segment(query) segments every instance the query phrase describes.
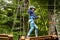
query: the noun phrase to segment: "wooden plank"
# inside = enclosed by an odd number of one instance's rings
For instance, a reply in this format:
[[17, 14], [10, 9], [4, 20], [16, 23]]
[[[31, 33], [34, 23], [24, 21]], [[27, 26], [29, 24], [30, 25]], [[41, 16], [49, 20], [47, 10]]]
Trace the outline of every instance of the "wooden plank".
[[6, 38], [4, 39], [0, 38], [0, 40], [9, 40]]
[[56, 39], [55, 35], [46, 35], [48, 36], [44, 36], [32, 37], [27, 38], [29, 39], [23, 38], [25, 39], [19, 39], [22, 40], [55, 40]]
[[8, 35], [6, 34], [0, 34], [0, 37], [8, 37]]
[[1, 34], [0, 35], [0, 40], [13, 40], [13, 35]]
[[13, 40], [13, 35], [8, 35], [9, 40]]
[[7, 37], [0, 37], [1, 38], [9, 38]]
[[0, 40], [9, 40], [8, 37], [0, 37]]

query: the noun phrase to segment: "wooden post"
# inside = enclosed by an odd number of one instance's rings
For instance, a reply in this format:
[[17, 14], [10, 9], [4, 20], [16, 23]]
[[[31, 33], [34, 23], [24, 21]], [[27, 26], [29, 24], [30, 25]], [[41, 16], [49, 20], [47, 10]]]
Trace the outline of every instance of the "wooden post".
[[25, 36], [21, 36], [20, 40], [25, 40]]
[[8, 35], [9, 40], [13, 40], [13, 35]]

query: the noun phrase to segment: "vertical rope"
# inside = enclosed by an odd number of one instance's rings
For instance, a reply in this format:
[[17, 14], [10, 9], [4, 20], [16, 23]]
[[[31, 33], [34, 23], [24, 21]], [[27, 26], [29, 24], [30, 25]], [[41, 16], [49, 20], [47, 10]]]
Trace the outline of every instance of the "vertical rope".
[[[13, 35], [13, 26], [12, 24], [12, 28], [11, 31]], [[14, 0], [13, 3], [14, 5]], [[13, 13], [14, 15], [14, 12]], [[13, 22], [14, 24], [14, 21]]]
[[[20, 7], [20, 34], [21, 34], [21, 5]], [[20, 35], [20, 36], [21, 36], [21, 35]]]
[[[54, 17], [56, 16], [56, 0], [54, 2]], [[54, 23], [55, 23], [55, 19], [54, 19]]]
[[[28, 0], [29, 1], [28, 10], [30, 5], [30, 0]], [[27, 32], [29, 28], [29, 22], [28, 22], [28, 28], [27, 28]], [[28, 17], [28, 20], [29, 20], [29, 17]], [[28, 15], [29, 16], [29, 15]]]
[[[54, 25], [53, 23], [54, 27], [55, 30], [56, 28], [55, 23], [55, 22], [56, 16], [55, 18], [56, 14], [55, 11], [56, 13], [56, 3], [55, 5], [56, 1], [57, 0], [54, 0], [54, 10], [53, 21]], [[56, 30], [55, 31], [54, 33], [56, 36]]]
[[[15, 22], [17, 18], [18, 8], [18, 6], [17, 6], [16, 15], [15, 15], [12, 27], [12, 30], [11, 30], [13, 34], [13, 30], [14, 28], [16, 23]], [[18, 0], [18, 4], [17, 5], [19, 5], [19, 0]]]
[[55, 34], [57, 34], [56, 22], [56, 0], [54, 2], [54, 22], [55, 30]]
[[24, 18], [25, 6], [25, 0], [23, 0], [24, 5], [23, 12], [24, 10], [23, 15], [23, 34], [25, 37], [25, 33], [24, 35], [25, 31], [25, 27], [24, 22]]

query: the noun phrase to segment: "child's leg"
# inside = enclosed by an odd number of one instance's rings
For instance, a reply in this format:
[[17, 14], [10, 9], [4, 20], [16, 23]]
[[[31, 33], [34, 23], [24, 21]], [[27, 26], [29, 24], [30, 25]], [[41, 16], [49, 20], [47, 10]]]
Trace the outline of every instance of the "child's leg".
[[29, 37], [34, 28], [35, 27], [31, 27], [27, 35], [27, 37]]
[[30, 24], [30, 29], [27, 35], [28, 38], [29, 36], [33, 30], [34, 28], [34, 21], [31, 21]]
[[36, 24], [34, 24], [35, 28], [35, 35], [37, 38], [38, 34], [38, 28]]

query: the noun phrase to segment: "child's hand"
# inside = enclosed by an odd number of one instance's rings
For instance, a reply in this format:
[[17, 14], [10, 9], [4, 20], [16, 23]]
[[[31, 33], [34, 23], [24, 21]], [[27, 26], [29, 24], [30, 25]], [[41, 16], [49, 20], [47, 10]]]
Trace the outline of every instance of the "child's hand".
[[38, 16], [39, 19], [41, 16]]

